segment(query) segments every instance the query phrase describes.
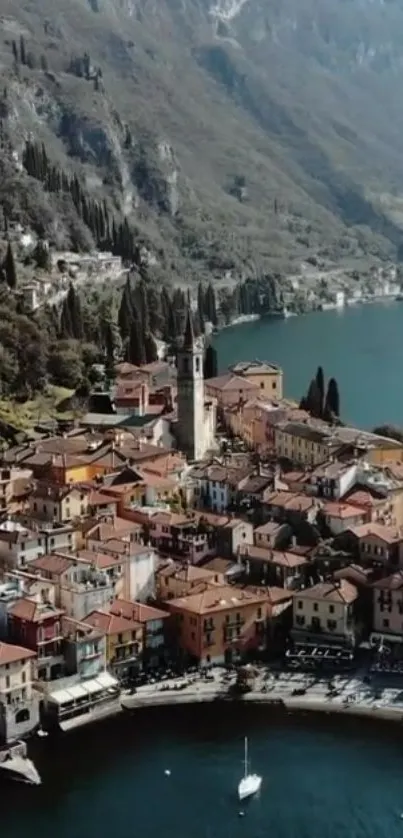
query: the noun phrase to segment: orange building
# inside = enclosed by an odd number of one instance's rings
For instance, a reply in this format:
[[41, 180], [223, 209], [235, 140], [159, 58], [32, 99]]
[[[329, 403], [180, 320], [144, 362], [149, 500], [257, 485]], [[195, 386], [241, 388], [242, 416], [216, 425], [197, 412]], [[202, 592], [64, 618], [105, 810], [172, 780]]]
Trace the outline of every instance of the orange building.
[[217, 664], [229, 663], [238, 660], [249, 651], [257, 651], [264, 650], [266, 643], [266, 631], [269, 608], [268, 598], [266, 592], [245, 590], [234, 586], [223, 585], [210, 587], [201, 592], [166, 602], [165, 607], [175, 616], [175, 625], [176, 641], [184, 656], [205, 665], [212, 663]]

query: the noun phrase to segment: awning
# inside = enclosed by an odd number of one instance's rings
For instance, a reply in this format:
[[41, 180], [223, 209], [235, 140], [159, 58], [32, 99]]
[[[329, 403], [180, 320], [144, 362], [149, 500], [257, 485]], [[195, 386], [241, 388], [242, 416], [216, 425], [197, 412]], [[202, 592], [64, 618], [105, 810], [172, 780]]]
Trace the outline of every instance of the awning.
[[83, 686], [87, 693], [88, 694], [94, 694], [101, 691], [105, 688], [95, 679], [93, 679], [83, 683]]
[[105, 671], [100, 674], [97, 678], [98, 683], [104, 688], [118, 687], [119, 684], [117, 680], [109, 673]]
[[49, 700], [60, 705], [70, 702], [74, 700], [69, 691], [65, 690], [60, 690], [53, 693], [49, 695]]
[[84, 686], [80, 685], [75, 685], [71, 687], [67, 690], [67, 691], [73, 699], [81, 698], [87, 696], [87, 692]]

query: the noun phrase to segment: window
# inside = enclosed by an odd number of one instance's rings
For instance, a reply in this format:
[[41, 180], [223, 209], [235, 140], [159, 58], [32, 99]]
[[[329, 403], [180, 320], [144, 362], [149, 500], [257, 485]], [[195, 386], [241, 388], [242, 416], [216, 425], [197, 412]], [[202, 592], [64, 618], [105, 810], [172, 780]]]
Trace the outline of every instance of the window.
[[318, 603], [316, 602], [315, 601], [313, 605], [313, 609], [316, 613], [318, 610]]
[[302, 615], [297, 615], [296, 620], [296, 624], [299, 626], [304, 626], [305, 622], [305, 617]]
[[260, 387], [263, 391], [264, 387], [264, 382], [260, 382]]
[[257, 612], [257, 617], [260, 618], [262, 617], [262, 608], [260, 607], [258, 607]]
[[330, 631], [334, 631], [336, 629], [337, 625], [336, 621], [334, 620], [328, 620], [327, 622], [327, 626]]
[[384, 618], [382, 622], [382, 624], [384, 628], [389, 628], [389, 619], [385, 618]]
[[329, 605], [329, 613], [333, 614], [334, 612], [334, 605]]
[[186, 356], [183, 360], [183, 372], [186, 374], [190, 373], [189, 372], [189, 358], [187, 357]]
[[118, 643], [121, 644], [123, 643], [123, 636], [122, 634], [118, 634]]
[[6, 676], [6, 688], [7, 690], [10, 686], [10, 676]]
[[22, 673], [22, 683], [26, 683], [26, 673], [24, 670]]
[[200, 358], [198, 357], [196, 357], [195, 362], [195, 368], [197, 373], [199, 373], [200, 369]]
[[192, 632], [191, 634], [191, 638], [194, 642], [195, 638], [195, 632]]
[[303, 601], [299, 600], [298, 603], [298, 609], [303, 609]]
[[35, 501], [33, 505], [33, 510], [36, 511], [37, 511], [37, 504]]
[[272, 388], [274, 391], [277, 387], [277, 383], [278, 382], [274, 381], [272, 383]]

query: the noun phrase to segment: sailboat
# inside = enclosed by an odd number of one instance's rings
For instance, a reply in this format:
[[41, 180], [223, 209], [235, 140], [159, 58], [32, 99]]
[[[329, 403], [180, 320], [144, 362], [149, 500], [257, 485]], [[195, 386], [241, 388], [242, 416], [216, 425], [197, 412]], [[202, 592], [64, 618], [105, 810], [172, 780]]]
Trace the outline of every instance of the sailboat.
[[245, 736], [245, 745], [244, 768], [244, 776], [239, 783], [238, 788], [238, 795], [240, 800], [242, 800], [253, 795], [259, 791], [263, 778], [256, 774], [252, 774], [248, 773], [248, 740]]

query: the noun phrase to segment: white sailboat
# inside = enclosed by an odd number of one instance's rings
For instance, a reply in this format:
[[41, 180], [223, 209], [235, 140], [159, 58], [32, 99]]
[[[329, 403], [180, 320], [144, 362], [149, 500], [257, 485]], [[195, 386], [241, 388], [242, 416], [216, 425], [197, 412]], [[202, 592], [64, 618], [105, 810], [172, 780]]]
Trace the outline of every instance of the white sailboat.
[[263, 778], [256, 774], [252, 774], [248, 773], [248, 740], [245, 736], [245, 745], [244, 768], [244, 776], [239, 783], [238, 788], [238, 795], [240, 800], [242, 800], [253, 795], [259, 791]]

